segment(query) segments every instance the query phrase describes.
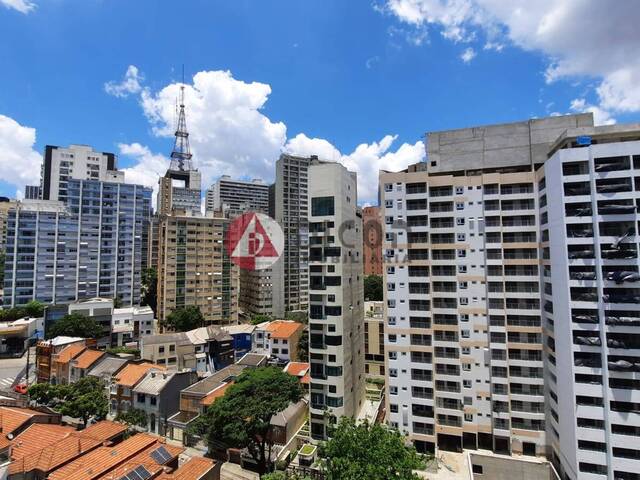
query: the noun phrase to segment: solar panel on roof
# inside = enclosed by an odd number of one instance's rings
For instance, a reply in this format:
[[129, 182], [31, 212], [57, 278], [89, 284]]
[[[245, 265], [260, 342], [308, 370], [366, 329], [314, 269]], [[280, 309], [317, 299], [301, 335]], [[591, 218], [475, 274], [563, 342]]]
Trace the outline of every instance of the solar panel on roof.
[[148, 480], [152, 475], [144, 466], [140, 465], [126, 475], [122, 476], [119, 480]]
[[166, 450], [164, 446], [160, 446], [160, 447], [150, 453], [151, 457], [159, 464], [164, 464], [173, 458], [171, 454]]

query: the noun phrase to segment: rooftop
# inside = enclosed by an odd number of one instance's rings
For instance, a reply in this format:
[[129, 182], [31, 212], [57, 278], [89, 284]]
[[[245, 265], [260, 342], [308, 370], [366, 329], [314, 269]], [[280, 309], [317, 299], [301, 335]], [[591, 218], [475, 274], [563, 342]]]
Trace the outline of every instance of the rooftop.
[[66, 347], [57, 355], [56, 360], [57, 364], [65, 364], [69, 362], [76, 357], [86, 349], [86, 345], [78, 343], [74, 343]]
[[183, 390], [184, 393], [206, 396], [207, 395], [223, 384], [228, 382], [229, 379], [233, 379], [241, 374], [247, 366], [243, 365], [233, 364], [222, 369], [210, 376], [205, 378], [198, 382]]
[[284, 371], [290, 374], [301, 378], [305, 376], [308, 371], [310, 367], [309, 363], [303, 362], [290, 362], [285, 366]]
[[164, 371], [165, 367], [148, 362], [144, 362], [137, 364], [132, 363], [127, 365], [114, 376], [114, 382], [125, 387], [133, 387], [144, 377], [149, 370], [154, 369]]
[[251, 366], [256, 367], [262, 366], [266, 364], [268, 360], [268, 356], [263, 354], [247, 353], [237, 362], [235, 362], [239, 365]]
[[11, 441], [12, 447], [12, 460], [18, 460], [28, 455], [32, 455], [36, 452], [68, 436], [76, 431], [75, 428], [68, 426], [44, 424], [32, 424], [18, 435]]
[[31, 419], [36, 416], [43, 416], [60, 417], [56, 414], [42, 412], [26, 408], [10, 407], [4, 406], [0, 408], [0, 431], [5, 435], [7, 435], [14, 432]]
[[288, 320], [277, 320], [270, 322], [265, 329], [271, 333], [271, 338], [284, 339], [288, 339], [298, 332], [304, 328], [303, 324], [294, 321]]
[[176, 375], [180, 374], [176, 372], [159, 372], [151, 370], [146, 373], [144, 377], [134, 388], [134, 392], [151, 395], [157, 395], [161, 393], [164, 388], [171, 380]]
[[106, 355], [99, 360], [91, 369], [88, 373], [88, 375], [99, 377], [102, 376], [111, 376], [130, 360], [123, 358]]
[[156, 443], [152, 445], [117, 467], [98, 477], [97, 480], [107, 480], [120, 479], [128, 474], [135, 471], [140, 472], [140, 476], [128, 477], [135, 479], [145, 478], [143, 468], [152, 475], [160, 473], [168, 463], [174, 462], [184, 450], [183, 448], [169, 445]]
[[256, 326], [251, 324], [240, 324], [238, 325], [232, 325], [222, 326], [221, 329], [232, 335], [245, 333], [243, 334], [250, 334], [254, 332]]
[[128, 430], [126, 426], [117, 422], [104, 420], [94, 424], [79, 432], [82, 436], [90, 438], [96, 439], [102, 442], [111, 440]]
[[164, 473], [159, 476], [157, 480], [168, 480], [172, 479], [187, 480], [199, 480], [212, 469], [214, 468], [215, 464], [213, 460], [201, 457], [193, 457], [175, 471], [171, 473]]
[[52, 339], [42, 342], [54, 347], [59, 346], [80, 342], [84, 342], [86, 339], [79, 337], [59, 336]]
[[[85, 369], [89, 368], [97, 362], [106, 352], [91, 349], [87, 349], [74, 359], [72, 366], [81, 369]], [[66, 348], [71, 348], [70, 346]]]
[[234, 384], [233, 380], [228, 381], [230, 382], [224, 383], [217, 387], [210, 393], [202, 399], [202, 406], [208, 406], [214, 403], [218, 399], [223, 397], [230, 386]]
[[154, 345], [170, 343], [175, 343], [178, 345], [188, 345], [192, 343], [191, 341], [185, 332], [171, 332], [173, 333], [168, 333], [152, 335], [145, 335], [141, 337], [141, 343], [144, 345]]

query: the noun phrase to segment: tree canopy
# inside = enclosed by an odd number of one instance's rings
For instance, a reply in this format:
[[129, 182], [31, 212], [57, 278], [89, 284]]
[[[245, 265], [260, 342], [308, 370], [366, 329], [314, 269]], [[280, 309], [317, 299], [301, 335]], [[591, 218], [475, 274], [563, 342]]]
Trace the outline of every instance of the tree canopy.
[[141, 305], [148, 305], [155, 313], [157, 309], [157, 273], [156, 269], [151, 267], [146, 269], [142, 272], [141, 291], [142, 296], [141, 301]]
[[383, 290], [382, 277], [377, 275], [369, 275], [364, 277], [364, 295], [365, 301], [383, 301]]
[[103, 328], [94, 319], [78, 313], [71, 313], [64, 316], [49, 327], [46, 333], [48, 338], [53, 338], [59, 336], [67, 336], [87, 338], [98, 338], [103, 336]]
[[197, 306], [189, 306], [176, 309], [168, 315], [165, 321], [165, 326], [171, 330], [178, 332], [183, 332], [204, 326], [205, 321], [204, 317]]
[[37, 300], [33, 300], [24, 305], [7, 309], [0, 309], [0, 320], [5, 321], [11, 321], [26, 317], [42, 317], [44, 312], [45, 305]]
[[423, 457], [417, 453], [414, 447], [406, 445], [405, 439], [400, 432], [379, 424], [356, 423], [354, 419], [347, 417], [342, 417], [338, 424], [329, 430], [329, 440], [320, 446], [321, 467], [324, 472], [326, 480], [386, 480], [390, 479], [407, 480], [419, 480], [419, 476], [413, 473], [413, 470], [423, 469], [425, 465]]
[[108, 401], [104, 383], [96, 377], [84, 377], [77, 382], [67, 385], [36, 384], [30, 387], [28, 391], [31, 400], [37, 404], [47, 406], [64, 415], [82, 420], [85, 427], [91, 419], [100, 420], [105, 418], [108, 412]]
[[206, 437], [210, 449], [223, 448], [246, 448], [257, 464], [260, 474], [270, 470], [270, 457], [272, 444], [269, 437], [270, 421], [273, 415], [286, 409], [290, 403], [299, 401], [304, 394], [296, 377], [290, 375], [275, 367], [261, 367], [244, 371], [222, 397], [215, 402], [196, 420], [192, 433]]
[[147, 414], [144, 410], [135, 408], [131, 408], [125, 412], [119, 413], [115, 420], [122, 422], [135, 426], [146, 427], [148, 423], [148, 418]]
[[298, 344], [298, 361], [303, 362], [309, 362], [309, 332], [306, 327], [302, 332], [299, 339]]
[[250, 323], [253, 325], [257, 325], [264, 322], [269, 322], [273, 320], [271, 316], [263, 314], [253, 314], [250, 319]]

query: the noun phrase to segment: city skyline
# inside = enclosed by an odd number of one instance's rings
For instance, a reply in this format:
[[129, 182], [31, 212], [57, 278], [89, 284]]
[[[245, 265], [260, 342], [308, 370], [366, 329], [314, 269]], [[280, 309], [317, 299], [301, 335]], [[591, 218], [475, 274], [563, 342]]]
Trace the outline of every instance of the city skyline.
[[[212, 7], [198, 1], [182, 7], [180, 14], [189, 24], [189, 36], [180, 43], [156, 31], [126, 28], [151, 12], [155, 21], [169, 24], [173, 10], [150, 7], [144, 1], [129, 7], [123, 18], [117, 1], [113, 8], [90, 1], [71, 11], [58, 4], [26, 0], [2, 0], [0, 19], [12, 41], [0, 47], [0, 56], [11, 71], [0, 94], [0, 137], [5, 148], [0, 193], [11, 197], [37, 179], [41, 154], [46, 144], [63, 145], [81, 143], [118, 154], [128, 182], [153, 187], [168, 165], [175, 103], [184, 63], [188, 126], [193, 135], [194, 162], [203, 174], [203, 186], [210, 186], [222, 173], [237, 178], [259, 176], [268, 182], [274, 181], [275, 163], [282, 149], [301, 155], [317, 154], [328, 160], [339, 160], [360, 175], [361, 204], [376, 203], [377, 169], [400, 170], [424, 157], [423, 132], [514, 121], [560, 113], [593, 111], [596, 123], [635, 121], [640, 107], [633, 83], [637, 64], [622, 51], [637, 40], [632, 26], [636, 6], [617, 2], [564, 2], [528, 11], [528, 22], [522, 22], [519, 1], [510, 7], [485, 7], [476, 2], [436, 2], [412, 0], [341, 3], [333, 2], [250, 6], [244, 2]], [[570, 37], [580, 20], [589, 21], [589, 8], [608, 13], [597, 17], [602, 25], [593, 26], [589, 44], [582, 46]], [[271, 19], [290, 26], [286, 34], [269, 36]], [[573, 19], [565, 28], [547, 20], [554, 16]], [[119, 53], [125, 43], [136, 47], [123, 56]], [[44, 29], [49, 42], [34, 41]], [[74, 44], [72, 31], [85, 40]], [[56, 74], [42, 76], [41, 68]], [[486, 27], [479, 26], [479, 19], [487, 19]], [[87, 49], [97, 53], [89, 59]]]

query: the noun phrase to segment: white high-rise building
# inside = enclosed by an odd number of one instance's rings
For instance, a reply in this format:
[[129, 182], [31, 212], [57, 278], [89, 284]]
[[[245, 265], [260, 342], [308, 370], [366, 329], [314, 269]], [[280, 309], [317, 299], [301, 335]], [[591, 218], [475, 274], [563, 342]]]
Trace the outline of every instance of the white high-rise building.
[[640, 124], [568, 129], [552, 147], [549, 160], [538, 171], [542, 249], [543, 317], [547, 337], [544, 347], [547, 359], [547, 436], [553, 452], [552, 458], [563, 479], [580, 480], [623, 480], [640, 478], [640, 297], [638, 246], [640, 191]]
[[[71, 145], [67, 148], [47, 145], [45, 149], [44, 159], [41, 171], [41, 183], [39, 189], [39, 196], [45, 200], [57, 200], [66, 202], [68, 195], [68, 183], [70, 179], [81, 180], [95, 180], [119, 183], [124, 182], [124, 172], [117, 170], [115, 154], [111, 153], [94, 151], [89, 145]], [[29, 198], [33, 198], [35, 189], [31, 188], [29, 194]]]
[[309, 200], [309, 308], [311, 393], [310, 414], [311, 435], [315, 439], [326, 439], [326, 427], [329, 420], [325, 415], [326, 411], [337, 418], [345, 415], [356, 417], [364, 399], [364, 310], [362, 236], [362, 215], [357, 205], [357, 175], [338, 163], [323, 162], [313, 158], [308, 170]]
[[385, 341], [387, 384], [386, 404], [389, 423], [406, 433], [420, 451], [475, 449], [489, 449], [500, 453], [547, 454], [544, 394], [543, 333], [541, 311], [537, 168], [546, 161], [549, 148], [566, 129], [593, 125], [591, 115], [575, 115], [432, 133], [427, 138], [427, 161], [396, 173], [380, 172], [381, 205], [385, 226], [383, 253], [385, 260]]
[[250, 181], [235, 180], [226, 175], [224, 175], [206, 191], [206, 212], [213, 211], [223, 212], [227, 217], [232, 218], [244, 212], [251, 211], [267, 214], [269, 201], [269, 187], [260, 179], [254, 179]]

